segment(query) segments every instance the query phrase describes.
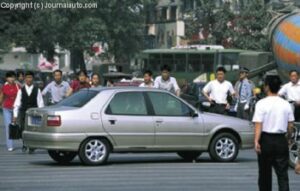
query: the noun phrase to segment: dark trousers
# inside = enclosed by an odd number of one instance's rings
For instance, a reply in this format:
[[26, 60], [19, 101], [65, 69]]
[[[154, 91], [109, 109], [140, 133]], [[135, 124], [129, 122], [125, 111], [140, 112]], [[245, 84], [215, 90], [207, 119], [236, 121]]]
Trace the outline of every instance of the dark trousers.
[[289, 155], [288, 147], [288, 143], [286, 138], [284, 134], [277, 135], [273, 134], [262, 133], [260, 141], [261, 148], [261, 152], [258, 156], [259, 178], [258, 182], [260, 191], [272, 191], [272, 166], [276, 173], [279, 187], [279, 191], [289, 191], [288, 165]]
[[19, 120], [20, 128], [21, 132], [23, 132], [25, 127], [26, 111], [24, 111], [20, 110], [19, 113]]
[[227, 115], [226, 105], [224, 104], [218, 104], [214, 103], [216, 104], [212, 104], [209, 110], [209, 112], [214, 113], [220, 114]]
[[296, 122], [300, 122], [300, 106], [296, 105], [298, 106], [295, 106], [294, 114], [295, 120]]
[[237, 112], [237, 117], [243, 119], [249, 120], [249, 108], [248, 110], [244, 110], [244, 108], [246, 104], [247, 103], [238, 103]]

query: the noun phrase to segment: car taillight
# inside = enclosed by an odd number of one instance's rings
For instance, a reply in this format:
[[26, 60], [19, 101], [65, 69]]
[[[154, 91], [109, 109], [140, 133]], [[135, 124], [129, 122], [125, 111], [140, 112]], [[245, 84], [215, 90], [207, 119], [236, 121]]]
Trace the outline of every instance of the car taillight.
[[59, 116], [48, 116], [47, 119], [47, 126], [60, 126], [61, 124], [61, 117]]

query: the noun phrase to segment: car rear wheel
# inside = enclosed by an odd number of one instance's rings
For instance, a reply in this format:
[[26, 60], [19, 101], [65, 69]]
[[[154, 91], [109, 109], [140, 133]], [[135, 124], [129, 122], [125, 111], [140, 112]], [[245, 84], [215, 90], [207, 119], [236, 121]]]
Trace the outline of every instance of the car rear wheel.
[[290, 167], [295, 168], [296, 163], [298, 160], [298, 144], [294, 142], [295, 143], [292, 143], [289, 147], [289, 163]]
[[221, 133], [216, 136], [213, 139], [210, 145], [209, 150], [210, 157], [214, 160], [220, 162], [230, 162], [235, 160], [237, 156], [239, 151], [239, 147], [238, 142], [235, 136], [229, 133]]
[[55, 161], [61, 164], [67, 164], [69, 163], [76, 157], [77, 153], [78, 152], [64, 151], [52, 150], [48, 150], [48, 153], [51, 158]]
[[202, 153], [203, 152], [195, 151], [183, 151], [181, 152], [177, 152], [177, 153], [180, 157], [184, 159], [184, 161], [192, 161], [197, 159]]
[[108, 141], [104, 140], [106, 139], [93, 138], [89, 138], [82, 143], [79, 150], [79, 155], [81, 162], [87, 165], [98, 165], [105, 164], [107, 161], [110, 151], [110, 147]]

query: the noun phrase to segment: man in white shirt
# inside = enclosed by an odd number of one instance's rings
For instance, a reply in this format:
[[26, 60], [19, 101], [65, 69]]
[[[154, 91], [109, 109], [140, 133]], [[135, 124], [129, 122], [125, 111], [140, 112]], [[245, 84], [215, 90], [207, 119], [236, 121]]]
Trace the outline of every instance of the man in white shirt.
[[66, 97], [68, 92], [70, 88], [70, 86], [67, 82], [63, 81], [62, 80], [62, 71], [60, 70], [55, 70], [53, 73], [54, 81], [53, 81], [46, 86], [42, 92], [43, 97], [44, 96], [49, 92], [51, 97], [50, 104], [53, 105], [59, 102]]
[[278, 96], [278, 92], [280, 88], [281, 82], [278, 76], [267, 76], [265, 80], [264, 89], [267, 95], [267, 97], [257, 102], [253, 119], [252, 121], [255, 123], [255, 138], [254, 142], [256, 151], [258, 156], [259, 178], [258, 182], [260, 191], [272, 191], [272, 167], [274, 168], [277, 175], [279, 190], [284, 191], [289, 191], [288, 165], [289, 155], [288, 145], [292, 132], [294, 117], [292, 109], [287, 101]]
[[[39, 108], [44, 107], [44, 103], [42, 95], [40, 90], [37, 86], [33, 85], [34, 72], [29, 71], [25, 73], [25, 86], [18, 90], [17, 96], [14, 103], [13, 116], [13, 123], [16, 123], [18, 117], [20, 118], [19, 119], [21, 131], [23, 131], [25, 126], [25, 118], [27, 109], [37, 107]], [[28, 150], [27, 149], [23, 144], [23, 151], [24, 151]]]
[[284, 97], [289, 101], [292, 106], [294, 111], [295, 121], [300, 121], [300, 87], [299, 72], [295, 70], [293, 70], [289, 72], [290, 82], [284, 85], [280, 90], [278, 94], [283, 97]]
[[144, 76], [144, 81], [143, 83], [138, 86], [140, 87], [144, 87], [153, 88], [154, 86], [154, 84], [152, 80], [152, 72], [150, 70], [146, 70], [144, 73], [143, 78]]
[[224, 114], [226, 114], [230, 107], [230, 106], [227, 100], [228, 94], [229, 94], [234, 97], [235, 92], [233, 87], [231, 83], [230, 82], [225, 80], [225, 75], [226, 71], [224, 67], [219, 67], [216, 72], [216, 80], [211, 81], [207, 84], [205, 86], [203, 89], [203, 94], [211, 104], [210, 109], [209, 111], [213, 113]]
[[171, 70], [169, 66], [165, 65], [161, 68], [161, 76], [156, 77], [155, 81], [154, 82], [154, 87], [160, 89], [166, 90], [178, 96], [180, 96], [180, 89], [175, 78], [170, 76], [170, 72]]

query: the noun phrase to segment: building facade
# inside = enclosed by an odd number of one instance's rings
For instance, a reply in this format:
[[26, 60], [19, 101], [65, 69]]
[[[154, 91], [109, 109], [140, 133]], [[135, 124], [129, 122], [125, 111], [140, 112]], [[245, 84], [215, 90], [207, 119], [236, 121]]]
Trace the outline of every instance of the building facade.
[[[189, 19], [193, 19], [193, 14], [190, 13], [199, 8], [204, 1], [198, 0], [157, 0], [156, 3], [150, 4], [146, 9], [146, 17], [145, 40], [145, 49], [162, 48], [169, 48], [177, 46], [186, 45], [189, 40], [184, 40], [185, 35], [185, 21]], [[242, 8], [248, 4], [252, 0], [212, 0], [215, 4], [216, 9], [220, 8], [225, 3], [229, 3], [232, 12], [238, 14]], [[269, 1], [263, 0], [262, 3], [270, 3]]]

